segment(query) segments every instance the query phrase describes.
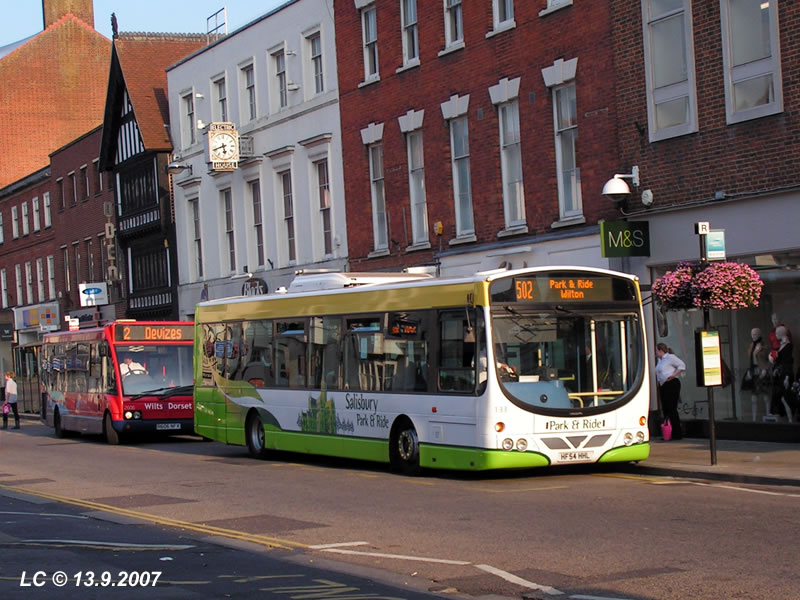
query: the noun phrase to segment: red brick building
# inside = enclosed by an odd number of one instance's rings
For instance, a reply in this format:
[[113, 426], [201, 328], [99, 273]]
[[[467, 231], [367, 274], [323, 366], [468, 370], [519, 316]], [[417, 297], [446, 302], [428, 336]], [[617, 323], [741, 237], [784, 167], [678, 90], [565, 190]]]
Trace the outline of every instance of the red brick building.
[[107, 249], [115, 244], [113, 230], [107, 228], [107, 222], [113, 222], [113, 216], [106, 216], [114, 207], [114, 179], [99, 170], [99, 151], [103, 128], [98, 127], [51, 154], [51, 181], [50, 212], [55, 223], [52, 245], [47, 246], [48, 254], [55, 257], [56, 272], [54, 277], [57, 299], [64, 315], [79, 319], [85, 326], [94, 324], [99, 320], [109, 320], [126, 315], [113, 286], [109, 291], [111, 303], [103, 306], [86, 308], [83, 304], [79, 287], [83, 284], [90, 284], [94, 287], [108, 285], [108, 265], [116, 261], [116, 251]]
[[0, 245], [0, 306], [9, 318], [8, 333], [2, 340], [17, 342], [0, 355], [8, 368], [17, 371], [23, 410], [38, 409], [36, 387], [37, 352], [43, 332], [67, 328], [66, 317], [78, 319], [80, 326], [92, 326], [102, 319], [109, 320], [123, 315], [123, 307], [114, 303], [88, 307], [82, 301], [81, 286], [104, 287], [108, 253], [104, 204], [113, 202], [113, 188], [97, 167], [102, 128], [96, 128], [52, 153], [49, 166], [3, 189], [0, 193], [0, 218], [2, 241]]
[[603, 1], [499, 1], [451, 3], [413, 1], [387, 2], [342, 0], [335, 3], [336, 30], [348, 227], [349, 252], [352, 270], [384, 270], [437, 262], [443, 272], [467, 272], [504, 265], [541, 264], [554, 261], [609, 266], [600, 254], [597, 220], [620, 215], [601, 193], [604, 182], [618, 170], [614, 73], [610, 4]]
[[[56, 300], [56, 287], [50, 292], [46, 258], [55, 254], [55, 238], [52, 224], [50, 170], [50, 165], [0, 190], [0, 306], [8, 331], [3, 332], [2, 340], [10, 342], [13, 338], [14, 324], [13, 307]], [[46, 260], [42, 267], [45, 284], [45, 292], [38, 294], [39, 275], [36, 271], [39, 257]], [[30, 273], [31, 287], [27, 285], [26, 265]], [[3, 359], [10, 361], [10, 354], [3, 353]], [[11, 368], [10, 362], [5, 367]]]
[[[58, 273], [65, 273], [59, 245], [71, 245], [75, 232], [69, 232], [69, 242], [61, 239], [50, 165], [52, 152], [60, 160], [59, 148], [69, 155], [72, 142], [85, 145], [84, 136], [101, 125], [111, 44], [108, 39], [94, 30], [93, 0], [42, 0], [44, 31], [0, 49], [0, 144], [15, 151], [0, 156], [0, 216], [1, 220], [0, 273], [5, 273], [3, 299], [0, 305], [0, 366], [17, 369], [23, 410], [38, 409], [38, 383], [36, 373], [35, 347], [41, 337], [40, 316], [57, 328], [63, 325], [64, 310], [72, 310], [79, 306], [77, 289], [66, 294]], [[97, 147], [87, 149], [82, 146], [77, 157], [71, 155], [63, 166], [64, 174], [59, 176], [69, 181], [68, 174], [74, 170], [74, 179], [79, 182], [83, 165], [90, 170], [97, 155]]]
[[[800, 181], [800, 171], [794, 166], [800, 145], [797, 135], [800, 129], [796, 119], [800, 104], [800, 91], [789, 83], [800, 77], [800, 39], [796, 34], [800, 19], [800, 8], [794, 2], [753, 3], [752, 14], [745, 12], [738, 17], [742, 24], [735, 25], [736, 15], [721, 15], [719, 3], [670, 3], [684, 6], [667, 14], [643, 12], [641, 0], [619, 0], [612, 2], [615, 20], [616, 99], [619, 117], [620, 166], [638, 164], [644, 186], [654, 189], [654, 208], [723, 200], [715, 197], [719, 191], [726, 197], [742, 197], [774, 189], [796, 187]], [[670, 102], [657, 99], [662, 88], [669, 86], [650, 81], [659, 77], [658, 69], [647, 65], [659, 62], [657, 50], [648, 50], [647, 44], [656, 45], [660, 22], [678, 19], [686, 38], [685, 48], [677, 38], [671, 48], [675, 55], [685, 50], [688, 56], [685, 66], [681, 60], [679, 68], [687, 70], [685, 77], [672, 84], [672, 96], [686, 99], [687, 119], [672, 126], [658, 128], [649, 113]], [[737, 46], [736, 34], [724, 30], [734, 26], [746, 29], [746, 22], [753, 30], [753, 41], [740, 42], [742, 53], [752, 53], [753, 62], [762, 63], [750, 73], [739, 74], [726, 55]], [[729, 105], [740, 84], [733, 82], [734, 89], [726, 92], [726, 86], [738, 77], [759, 87], [749, 92], [751, 99], [741, 99], [742, 108], [734, 113]], [[754, 48], [755, 43], [773, 48]], [[643, 37], [642, 20], [648, 33]], [[764, 102], [757, 98], [757, 94], [764, 94]], [[754, 104], [745, 109], [744, 102]]]
[[[724, 252], [728, 260], [754, 266], [764, 282], [759, 308], [710, 311], [711, 325], [721, 332], [722, 355], [738, 383], [750, 362], [749, 348], [759, 332], [765, 343], [780, 323], [796, 336], [800, 333], [800, 312], [797, 307], [797, 292], [800, 281], [800, 239], [797, 223], [800, 212], [800, 92], [795, 84], [800, 76], [800, 5], [796, 2], [713, 2], [617, 0], [611, 3], [618, 120], [619, 168], [638, 166], [642, 189], [634, 191], [625, 209], [629, 219], [648, 222], [650, 235], [650, 257], [629, 261], [628, 266], [646, 285], [681, 261], [700, 261], [700, 246], [695, 223], [708, 223], [712, 230], [724, 231]], [[739, 436], [754, 439], [798, 439], [798, 397], [791, 389], [800, 359], [795, 342], [792, 378], [771, 379], [759, 392], [744, 391], [736, 384], [714, 389], [717, 425], [720, 436]], [[704, 326], [702, 312], [653, 311], [654, 342], [666, 341], [689, 366], [683, 385], [681, 414], [693, 431], [708, 428], [708, 389], [694, 386], [694, 330]], [[639, 200], [643, 189], [651, 190], [652, 205], [647, 206]]]
[[111, 48], [110, 40], [94, 30], [93, 0], [43, 0], [44, 30], [4, 55], [0, 52], [0, 136], [0, 146], [15, 149], [14, 153], [5, 153], [0, 156], [0, 189], [46, 167], [51, 152], [77, 138], [101, 123], [105, 94], [105, 80]]

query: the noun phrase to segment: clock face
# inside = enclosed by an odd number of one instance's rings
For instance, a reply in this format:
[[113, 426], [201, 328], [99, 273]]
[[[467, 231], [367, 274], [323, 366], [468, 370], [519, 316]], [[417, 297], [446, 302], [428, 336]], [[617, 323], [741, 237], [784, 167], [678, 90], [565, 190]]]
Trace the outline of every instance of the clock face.
[[230, 160], [236, 153], [236, 139], [229, 133], [222, 132], [214, 135], [210, 142], [210, 151], [212, 160], [223, 161]]

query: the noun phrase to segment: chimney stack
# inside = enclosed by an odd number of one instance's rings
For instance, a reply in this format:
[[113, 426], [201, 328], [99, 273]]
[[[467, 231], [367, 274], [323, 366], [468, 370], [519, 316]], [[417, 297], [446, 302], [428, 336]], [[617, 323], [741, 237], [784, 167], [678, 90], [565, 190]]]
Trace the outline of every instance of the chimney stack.
[[94, 29], [95, 28], [93, 8], [93, 0], [42, 0], [44, 26], [44, 30], [65, 15], [70, 13], [80, 20], [86, 23]]

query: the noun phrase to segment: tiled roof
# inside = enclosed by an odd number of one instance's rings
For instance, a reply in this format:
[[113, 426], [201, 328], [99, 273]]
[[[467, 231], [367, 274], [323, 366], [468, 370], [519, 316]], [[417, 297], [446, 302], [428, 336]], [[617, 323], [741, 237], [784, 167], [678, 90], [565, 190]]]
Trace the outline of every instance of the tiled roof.
[[171, 151], [172, 147], [165, 124], [169, 124], [169, 116], [166, 68], [206, 45], [208, 36], [197, 34], [127, 33], [121, 33], [114, 40], [114, 45], [121, 67], [125, 85], [133, 107], [134, 114], [147, 151]]
[[23, 45], [37, 35], [38, 33], [8, 44], [4, 46], [0, 47], [0, 60], [6, 55], [10, 53], [17, 48]]
[[0, 147], [15, 150], [0, 153], [0, 188], [20, 179], [48, 165], [50, 153], [102, 123], [108, 67], [111, 47], [110, 40], [69, 13], [0, 59]]

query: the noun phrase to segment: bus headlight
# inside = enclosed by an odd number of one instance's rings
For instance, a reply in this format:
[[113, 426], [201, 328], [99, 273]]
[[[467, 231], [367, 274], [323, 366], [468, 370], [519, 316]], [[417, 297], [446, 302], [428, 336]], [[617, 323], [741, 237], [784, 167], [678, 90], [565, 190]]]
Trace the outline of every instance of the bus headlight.
[[513, 439], [507, 438], [505, 439], [504, 439], [502, 443], [502, 447], [504, 450], [509, 451], [513, 449], [514, 445]]
[[625, 445], [628, 446], [632, 444], [633, 442], [633, 434], [630, 432], [625, 432], [623, 440]]
[[523, 452], [527, 450], [528, 444], [527, 440], [523, 438], [521, 438], [517, 440], [516, 446], [517, 450]]
[[139, 411], [135, 411], [134, 414], [134, 419], [141, 419], [142, 417], [141, 412]]
[[133, 417], [133, 412], [131, 411], [126, 411], [124, 414], [124, 418], [127, 420], [131, 420]]
[[645, 440], [645, 435], [643, 431], [638, 431], [636, 435], [636, 439], [637, 443], [643, 443]]

